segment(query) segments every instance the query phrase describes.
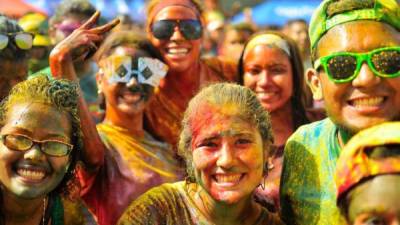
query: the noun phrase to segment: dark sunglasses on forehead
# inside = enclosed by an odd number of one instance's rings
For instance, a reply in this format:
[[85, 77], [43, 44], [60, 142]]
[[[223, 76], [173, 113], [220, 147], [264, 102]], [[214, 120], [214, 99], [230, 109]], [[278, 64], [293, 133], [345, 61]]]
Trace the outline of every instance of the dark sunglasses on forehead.
[[356, 78], [359, 73], [363, 63], [366, 61], [369, 67], [373, 72], [377, 76], [385, 78], [392, 78], [400, 76], [400, 46], [395, 46], [393, 47], [386, 47], [373, 50], [369, 52], [363, 53], [341, 52], [322, 57], [315, 61], [314, 68], [318, 69], [322, 66], [330, 79], [331, 80], [336, 83], [342, 83], [349, 82]]
[[170, 39], [174, 32], [176, 27], [178, 26], [179, 30], [185, 38], [185, 39], [190, 40], [196, 40], [200, 38], [201, 38], [203, 29], [201, 24], [199, 20], [194, 20], [189, 19], [185, 20], [162, 20], [156, 21], [152, 24], [151, 29], [152, 34], [158, 39], [162, 40], [166, 40]]
[[32, 48], [34, 35], [31, 33], [21, 32], [19, 33], [0, 33], [0, 50], [2, 50], [6, 48], [11, 42], [14, 42], [15, 46], [16, 46], [20, 49], [25, 50], [31, 49]]

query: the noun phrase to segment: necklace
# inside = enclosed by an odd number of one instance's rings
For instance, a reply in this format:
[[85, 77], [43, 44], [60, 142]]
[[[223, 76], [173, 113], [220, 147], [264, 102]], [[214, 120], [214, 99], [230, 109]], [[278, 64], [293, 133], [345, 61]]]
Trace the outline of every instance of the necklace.
[[48, 202], [47, 200], [48, 196], [46, 196], [43, 200], [43, 206], [42, 219], [41, 223], [42, 225], [46, 225], [46, 216], [47, 202]]

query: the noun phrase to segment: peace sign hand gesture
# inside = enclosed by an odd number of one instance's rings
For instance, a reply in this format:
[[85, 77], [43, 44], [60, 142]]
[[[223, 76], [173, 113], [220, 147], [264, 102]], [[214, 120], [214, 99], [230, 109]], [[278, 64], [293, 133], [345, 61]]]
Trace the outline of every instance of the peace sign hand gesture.
[[60, 78], [65, 78], [73, 80], [77, 79], [75, 72], [70, 70], [73, 70], [73, 62], [78, 61], [83, 61], [89, 58], [96, 52], [98, 47], [104, 39], [106, 33], [114, 27], [120, 22], [119, 19], [115, 19], [110, 22], [106, 24], [101, 26], [95, 27], [96, 23], [100, 16], [100, 12], [98, 11], [93, 14], [91, 18], [87, 21], [80, 27], [72, 32], [69, 36], [55, 46], [52, 51], [50, 55], [50, 65], [53, 76]]

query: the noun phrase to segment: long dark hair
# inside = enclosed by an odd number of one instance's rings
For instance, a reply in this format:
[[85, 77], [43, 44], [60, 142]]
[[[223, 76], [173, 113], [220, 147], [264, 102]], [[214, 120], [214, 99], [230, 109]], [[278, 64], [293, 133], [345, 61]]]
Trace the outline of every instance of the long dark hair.
[[244, 53], [246, 49], [249, 42], [255, 38], [260, 35], [268, 34], [272, 34], [276, 35], [280, 37], [288, 43], [289, 47], [290, 55], [289, 59], [292, 67], [293, 77], [292, 75], [293, 83], [293, 93], [290, 99], [292, 108], [292, 112], [293, 124], [295, 130], [300, 126], [306, 124], [310, 122], [306, 115], [306, 109], [305, 104], [306, 98], [304, 90], [305, 86], [304, 72], [302, 60], [299, 49], [293, 40], [281, 33], [274, 31], [265, 31], [263, 32], [259, 32], [251, 36], [246, 43], [241, 55], [239, 59], [238, 66], [239, 80], [240, 84], [244, 84], [243, 78], [244, 72]]

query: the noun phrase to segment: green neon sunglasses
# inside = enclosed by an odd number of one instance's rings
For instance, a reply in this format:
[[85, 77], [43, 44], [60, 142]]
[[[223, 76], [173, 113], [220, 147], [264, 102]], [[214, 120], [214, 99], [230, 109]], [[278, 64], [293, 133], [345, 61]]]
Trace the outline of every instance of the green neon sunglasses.
[[317, 59], [314, 64], [314, 68], [318, 69], [322, 66], [330, 79], [331, 80], [336, 83], [342, 83], [349, 82], [356, 78], [360, 71], [363, 62], [367, 61], [368, 66], [374, 73], [377, 76], [385, 78], [392, 78], [400, 76], [400, 46], [395, 46], [393, 47], [387, 47], [376, 49], [366, 53], [362, 53], [340, 52]]

